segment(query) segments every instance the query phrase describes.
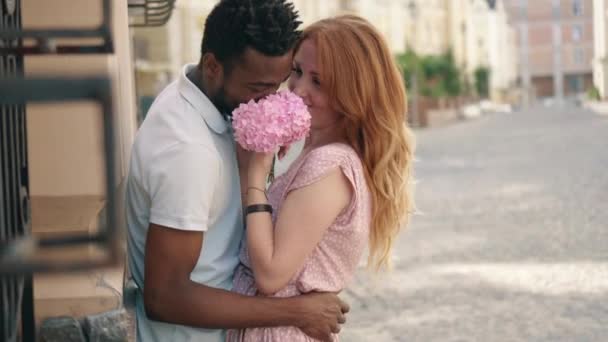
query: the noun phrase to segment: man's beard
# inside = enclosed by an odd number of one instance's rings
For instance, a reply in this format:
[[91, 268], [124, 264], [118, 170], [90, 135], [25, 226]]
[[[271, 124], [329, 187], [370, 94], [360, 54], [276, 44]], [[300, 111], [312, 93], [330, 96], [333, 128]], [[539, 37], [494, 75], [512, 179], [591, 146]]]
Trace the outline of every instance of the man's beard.
[[237, 107], [230, 104], [226, 97], [226, 93], [224, 87], [221, 87], [218, 91], [218, 93], [213, 97], [212, 101], [225, 119], [230, 120], [232, 115], [232, 111]]

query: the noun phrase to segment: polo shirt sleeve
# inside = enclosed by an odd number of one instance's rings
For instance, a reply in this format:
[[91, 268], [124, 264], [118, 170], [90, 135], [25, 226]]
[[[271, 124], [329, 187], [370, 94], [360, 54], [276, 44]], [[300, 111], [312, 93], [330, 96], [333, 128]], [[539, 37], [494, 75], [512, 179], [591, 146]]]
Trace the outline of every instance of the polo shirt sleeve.
[[208, 227], [209, 215], [215, 188], [219, 178], [220, 162], [217, 152], [203, 145], [186, 143], [179, 143], [164, 151], [151, 163], [148, 181], [151, 204], [150, 215], [150, 222], [155, 224], [177, 229], [191, 231], [206, 231]]

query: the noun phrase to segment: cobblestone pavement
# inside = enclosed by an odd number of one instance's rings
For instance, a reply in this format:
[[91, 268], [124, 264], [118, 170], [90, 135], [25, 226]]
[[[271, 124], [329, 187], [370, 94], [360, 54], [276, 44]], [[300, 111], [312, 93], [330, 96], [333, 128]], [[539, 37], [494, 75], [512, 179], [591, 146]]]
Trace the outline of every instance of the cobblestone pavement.
[[374, 275], [363, 270], [358, 273], [352, 287], [343, 293], [353, 308], [340, 340], [349, 342], [420, 341], [608, 341], [608, 117], [596, 115], [578, 108], [568, 107], [563, 109], [541, 108], [513, 114], [495, 114], [446, 127], [419, 131], [416, 169], [418, 214], [396, 244], [394, 270], [389, 274]]

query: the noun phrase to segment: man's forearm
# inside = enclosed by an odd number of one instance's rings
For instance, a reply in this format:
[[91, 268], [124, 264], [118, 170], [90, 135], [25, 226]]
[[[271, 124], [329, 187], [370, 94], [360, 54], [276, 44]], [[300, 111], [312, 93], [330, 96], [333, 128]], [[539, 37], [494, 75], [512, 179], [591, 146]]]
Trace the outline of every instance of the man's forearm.
[[151, 319], [169, 323], [214, 329], [223, 329], [280, 326], [295, 326], [301, 316], [297, 298], [291, 298], [283, 299], [245, 296], [191, 282], [181, 288], [177, 288], [150, 303], [150, 306], [146, 305], [148, 313]]

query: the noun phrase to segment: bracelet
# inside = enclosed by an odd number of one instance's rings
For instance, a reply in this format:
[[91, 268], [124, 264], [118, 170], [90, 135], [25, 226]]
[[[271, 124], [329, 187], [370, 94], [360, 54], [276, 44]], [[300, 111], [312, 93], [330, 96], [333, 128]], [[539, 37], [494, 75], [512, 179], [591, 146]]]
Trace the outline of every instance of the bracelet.
[[245, 214], [248, 215], [252, 213], [263, 212], [267, 212], [271, 214], [273, 213], [273, 210], [271, 205], [267, 204], [254, 204], [246, 207], [246, 211]]
[[260, 188], [256, 187], [255, 187], [249, 186], [251, 187], [248, 187], [246, 191], [248, 192], [250, 190], [256, 190], [262, 192], [266, 195], [266, 191]]
[[268, 200], [268, 196], [266, 192], [260, 188], [254, 187], [248, 187], [246, 191], [246, 195], [249, 195], [249, 191], [251, 190], [255, 190], [259, 192], [263, 193], [266, 199], [267, 200]]

